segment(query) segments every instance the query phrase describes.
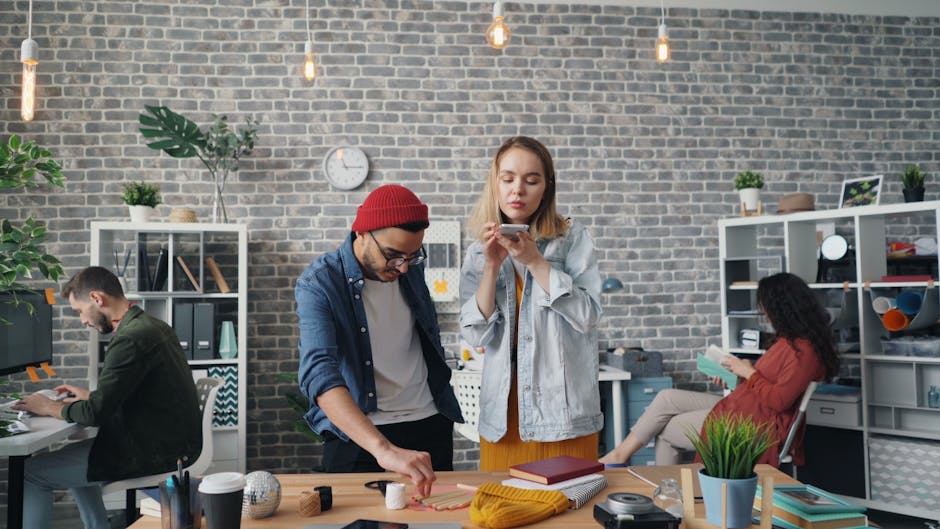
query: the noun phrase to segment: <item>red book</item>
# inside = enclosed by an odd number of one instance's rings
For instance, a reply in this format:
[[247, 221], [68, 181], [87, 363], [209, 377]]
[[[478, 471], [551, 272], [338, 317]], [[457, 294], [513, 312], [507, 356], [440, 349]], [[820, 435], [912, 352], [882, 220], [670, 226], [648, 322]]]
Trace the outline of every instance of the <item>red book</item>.
[[882, 276], [882, 282], [923, 282], [931, 280], [932, 276], [928, 274], [924, 275], [890, 275]]
[[509, 467], [509, 474], [514, 477], [548, 485], [558, 482], [575, 478], [604, 470], [604, 465], [596, 460], [591, 460], [570, 456], [560, 456]]

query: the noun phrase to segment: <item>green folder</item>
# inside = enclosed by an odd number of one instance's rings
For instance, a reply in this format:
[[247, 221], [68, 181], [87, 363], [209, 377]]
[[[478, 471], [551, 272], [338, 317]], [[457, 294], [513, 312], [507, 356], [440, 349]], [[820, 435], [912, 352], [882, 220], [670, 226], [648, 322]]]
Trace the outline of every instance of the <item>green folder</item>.
[[735, 389], [738, 381], [738, 377], [726, 368], [708, 358], [702, 354], [697, 354], [697, 369], [703, 373], [711, 377], [720, 377], [731, 390]]

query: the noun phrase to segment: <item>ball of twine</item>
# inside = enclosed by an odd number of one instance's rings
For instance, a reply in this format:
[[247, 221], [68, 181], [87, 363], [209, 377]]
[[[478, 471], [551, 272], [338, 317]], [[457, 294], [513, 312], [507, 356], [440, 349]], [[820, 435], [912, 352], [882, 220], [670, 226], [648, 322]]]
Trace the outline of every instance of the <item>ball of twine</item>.
[[299, 500], [299, 511], [301, 516], [308, 517], [316, 516], [321, 514], [321, 505], [319, 492], [313, 491], [302, 491]]

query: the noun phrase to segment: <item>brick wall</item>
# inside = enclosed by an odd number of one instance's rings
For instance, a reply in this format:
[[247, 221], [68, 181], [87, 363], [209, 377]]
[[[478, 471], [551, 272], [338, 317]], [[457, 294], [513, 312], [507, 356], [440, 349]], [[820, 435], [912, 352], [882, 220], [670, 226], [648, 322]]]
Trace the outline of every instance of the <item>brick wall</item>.
[[[198, 160], [176, 160], [145, 147], [136, 123], [144, 105], [165, 104], [205, 125], [211, 113], [225, 113], [237, 124], [247, 115], [260, 119], [259, 146], [225, 190], [232, 217], [250, 225], [248, 465], [251, 470], [306, 471], [319, 465], [319, 450], [280, 426], [288, 411], [275, 373], [295, 371], [297, 358], [292, 282], [315, 256], [339, 244], [367, 191], [391, 181], [409, 186], [431, 205], [432, 218], [465, 219], [482, 184], [491, 155], [504, 138], [517, 134], [534, 135], [549, 146], [557, 162], [561, 210], [590, 227], [603, 275], [621, 278], [626, 290], [603, 297], [606, 315], [601, 326], [601, 347], [629, 344], [665, 352], [667, 369], [683, 387], [701, 387], [702, 378], [693, 373], [693, 354], [720, 334], [716, 220], [737, 213], [731, 177], [744, 168], [765, 173], [764, 205], [773, 210], [782, 193], [813, 192], [820, 209], [835, 207], [843, 178], [886, 173], [882, 203], [901, 202], [899, 175], [906, 163], [917, 163], [934, 176], [940, 169], [940, 103], [937, 98], [940, 19], [672, 8], [666, 20], [674, 46], [673, 62], [661, 65], [651, 59], [659, 9], [625, 6], [507, 4], [513, 44], [499, 53], [483, 43], [492, 4], [419, 0], [311, 1], [313, 34], [321, 76], [312, 86], [299, 78], [305, 25], [303, 0], [34, 2], [33, 35], [41, 47], [39, 106], [34, 123], [18, 122], [19, 43], [25, 36], [26, 0], [5, 3], [0, 15], [0, 138], [17, 132], [50, 148], [65, 165], [66, 189], [0, 193], [0, 216], [42, 218], [52, 231], [50, 249], [73, 271], [88, 263], [89, 221], [126, 219], [119, 197], [121, 182], [141, 179], [159, 183], [167, 205], [193, 207], [205, 221], [211, 205], [210, 183]], [[319, 166], [329, 148], [346, 143], [361, 146], [371, 159], [372, 171], [365, 187], [346, 193], [329, 188]], [[57, 321], [56, 354], [64, 379], [80, 383], [87, 378], [86, 333], [69, 313]], [[445, 345], [456, 347], [458, 327], [455, 314], [441, 315]], [[477, 454], [469, 443], [460, 443], [457, 463], [472, 469]], [[2, 387], [20, 389], [20, 377]]]

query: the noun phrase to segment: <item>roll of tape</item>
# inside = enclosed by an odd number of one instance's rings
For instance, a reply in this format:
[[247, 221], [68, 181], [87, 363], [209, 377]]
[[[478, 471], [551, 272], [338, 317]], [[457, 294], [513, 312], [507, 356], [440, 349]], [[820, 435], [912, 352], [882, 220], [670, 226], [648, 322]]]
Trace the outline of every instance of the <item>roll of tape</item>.
[[388, 484], [386, 488], [385, 501], [387, 509], [395, 510], [404, 509], [407, 503], [406, 502], [405, 485], [402, 483], [393, 482]]

